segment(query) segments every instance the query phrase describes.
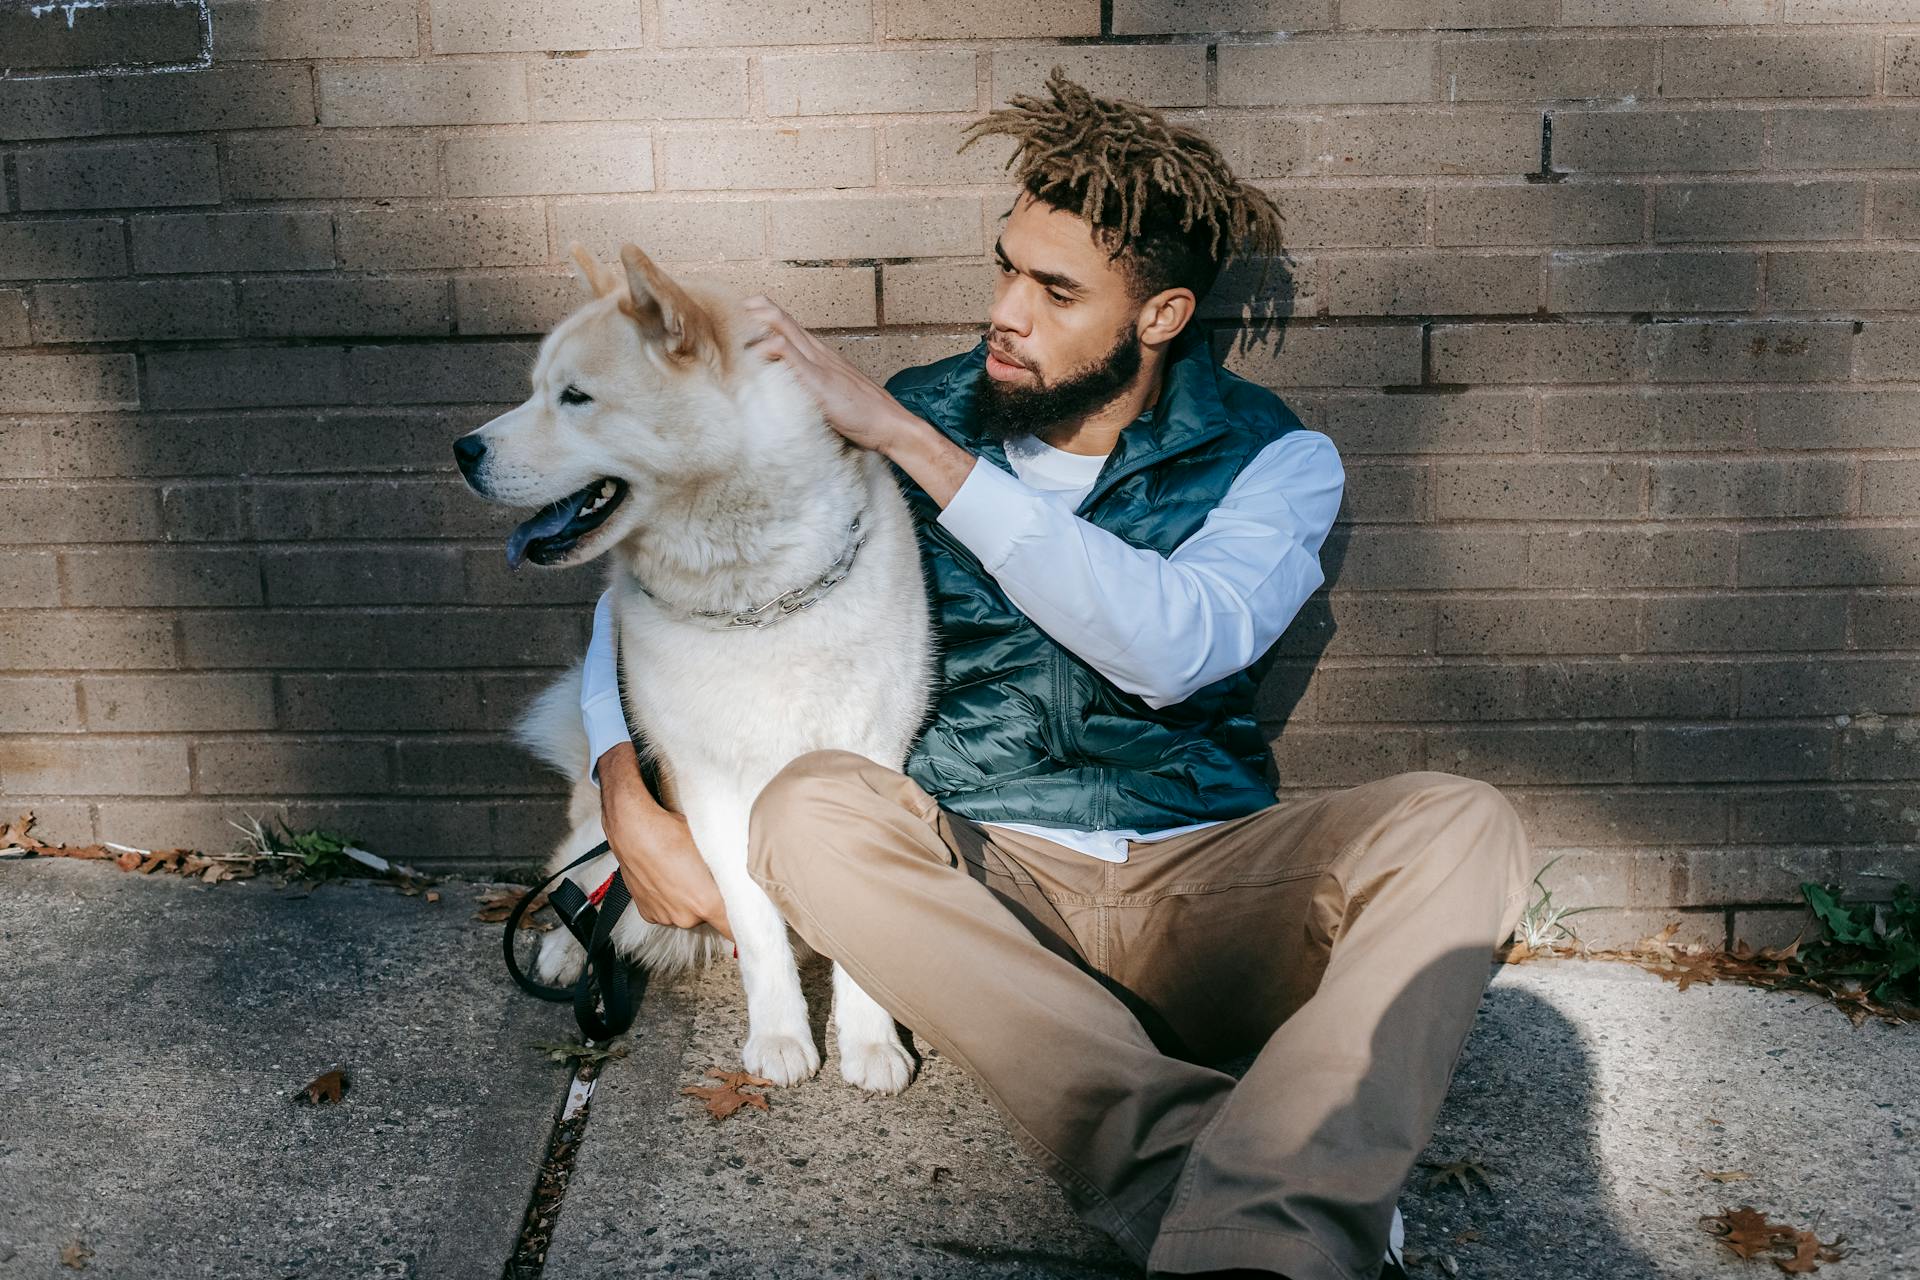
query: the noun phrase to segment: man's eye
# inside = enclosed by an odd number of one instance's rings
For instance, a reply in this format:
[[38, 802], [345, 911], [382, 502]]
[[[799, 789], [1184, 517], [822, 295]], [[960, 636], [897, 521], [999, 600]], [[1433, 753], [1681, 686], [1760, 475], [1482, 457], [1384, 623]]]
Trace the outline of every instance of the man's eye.
[[592, 397], [581, 391], [574, 385], [570, 384], [563, 389], [558, 398], [561, 403], [567, 405], [577, 405], [591, 403]]
[[1073, 300], [1069, 297], [1050, 291], [1048, 295], [1055, 303], [1065, 305]]

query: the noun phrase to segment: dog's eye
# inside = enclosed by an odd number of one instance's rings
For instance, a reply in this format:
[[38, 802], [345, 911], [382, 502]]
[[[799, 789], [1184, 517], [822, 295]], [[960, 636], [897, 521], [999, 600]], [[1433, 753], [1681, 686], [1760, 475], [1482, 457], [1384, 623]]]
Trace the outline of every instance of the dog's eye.
[[592, 397], [581, 391], [575, 386], [570, 384], [563, 389], [558, 398], [561, 403], [567, 405], [580, 405], [592, 402]]

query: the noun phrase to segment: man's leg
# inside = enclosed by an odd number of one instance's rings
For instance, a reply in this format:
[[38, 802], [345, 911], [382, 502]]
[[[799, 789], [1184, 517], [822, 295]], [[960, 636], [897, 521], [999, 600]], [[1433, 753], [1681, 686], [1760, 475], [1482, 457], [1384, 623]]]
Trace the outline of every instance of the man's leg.
[[[749, 868], [803, 938], [843, 963], [880, 1003], [978, 1077], [1016, 1136], [1061, 1185], [1078, 1212], [1159, 1270], [1184, 1273], [1248, 1265], [1306, 1280], [1371, 1280], [1378, 1271], [1395, 1196], [1432, 1123], [1486, 979], [1491, 949], [1519, 917], [1527, 853], [1510, 807], [1490, 786], [1445, 774], [1411, 774], [1262, 812], [1168, 841], [1135, 845], [1128, 865], [1106, 864], [1040, 840], [1008, 839], [948, 814], [906, 776], [845, 752], [814, 752], [793, 762], [755, 802]], [[1430, 939], [1387, 938], [1396, 918], [1427, 929], [1414, 906], [1426, 895], [1500, 917], [1446, 966], [1445, 980], [1395, 981], [1395, 951], [1422, 956], [1462, 922], [1442, 922]], [[1140, 1008], [1192, 1059], [1267, 1047], [1237, 1092], [1230, 1076], [1160, 1053], [1128, 1008]], [[1299, 1035], [1273, 1034], [1337, 975]], [[1084, 965], [1111, 970], [1129, 990], [1123, 1004]], [[1368, 1042], [1386, 1020], [1406, 1023], [1405, 1036], [1387, 1026], [1378, 1064]], [[1285, 1165], [1290, 1151], [1316, 1171], [1296, 1178]], [[1055, 903], [1075, 912], [1069, 929]]]
[[847, 751], [804, 753], [773, 778], [752, 805], [749, 870], [809, 945], [840, 962], [883, 1007], [974, 1075], [1022, 1145], [1062, 1187], [1074, 1208], [1144, 1264], [1153, 1237], [1138, 1230], [1168, 1200], [1191, 1143], [1233, 1087], [1231, 1075], [1163, 1055], [1129, 1008], [1078, 960], [1079, 945], [1055, 901], [1091, 900], [1106, 864], [1089, 858], [1061, 865], [1065, 875], [1084, 874], [1086, 894], [1056, 879], [1051, 900], [981, 827], [943, 811], [911, 778]]
[[1489, 976], [1493, 948], [1517, 924], [1531, 871], [1528, 838], [1510, 803], [1488, 784], [1444, 773], [1415, 771], [1305, 801], [1286, 803], [1189, 835], [1132, 846], [1128, 863], [1109, 867], [1109, 895], [1095, 935], [1095, 962], [1161, 1013], [1202, 1060], [1259, 1050], [1250, 1068], [1195, 1142], [1157, 1223], [1136, 1222], [1135, 1232], [1156, 1239], [1148, 1263], [1155, 1273], [1179, 1274], [1240, 1267], [1277, 1271], [1298, 1280], [1373, 1280], [1404, 1179], [1427, 1141]]

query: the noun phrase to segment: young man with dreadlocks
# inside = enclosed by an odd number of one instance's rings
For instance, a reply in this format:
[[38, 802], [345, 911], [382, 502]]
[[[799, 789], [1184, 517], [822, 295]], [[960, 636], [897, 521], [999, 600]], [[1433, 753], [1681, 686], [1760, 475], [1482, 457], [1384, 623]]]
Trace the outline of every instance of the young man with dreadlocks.
[[[1044, 98], [1020, 94], [968, 132], [1014, 136], [1020, 191], [995, 246], [999, 281], [983, 340], [971, 351], [874, 383], [763, 297], [748, 305], [768, 327], [756, 349], [790, 364], [840, 433], [895, 463], [922, 535], [943, 659], [936, 709], [901, 773], [847, 751], [805, 753], [769, 782], [751, 810], [750, 869], [793, 927], [909, 1027], [976, 1075], [1020, 1142], [1061, 1185], [1073, 1207], [1155, 1274], [1276, 1275], [1312, 1280], [1399, 1276], [1397, 1195], [1430, 1133], [1488, 976], [1492, 950], [1517, 923], [1529, 874], [1529, 842], [1511, 805], [1490, 785], [1444, 772], [1410, 772], [1313, 798], [1276, 802], [1254, 699], [1275, 642], [1323, 576], [1317, 559], [1344, 486], [1337, 451], [1266, 390], [1219, 367], [1193, 314], [1228, 256], [1279, 253], [1279, 212], [1201, 137], [1136, 104], [1096, 98], [1054, 69]], [[603, 601], [583, 697], [608, 834], [642, 917], [665, 924], [726, 923], [720, 897], [683, 824], [656, 819], [619, 716]], [[1212, 1064], [1257, 1053], [1240, 1080]]]

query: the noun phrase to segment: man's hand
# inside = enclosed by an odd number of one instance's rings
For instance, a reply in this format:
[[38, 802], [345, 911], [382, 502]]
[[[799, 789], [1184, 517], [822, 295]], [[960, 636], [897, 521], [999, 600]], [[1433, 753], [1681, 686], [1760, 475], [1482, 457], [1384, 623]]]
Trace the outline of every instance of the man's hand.
[[831, 425], [839, 433], [862, 447], [888, 454], [909, 427], [920, 423], [897, 400], [838, 353], [833, 351], [763, 294], [745, 299], [744, 310], [766, 328], [748, 341], [747, 347], [766, 358], [785, 361], [808, 392], [817, 400]]
[[908, 474], [944, 510], [975, 464], [975, 456], [948, 440], [836, 352], [832, 351], [763, 294], [745, 299], [745, 311], [767, 327], [745, 345], [769, 359], [785, 360], [822, 408], [831, 427], [856, 444], [882, 453]]
[[599, 760], [603, 828], [639, 915], [650, 923], [688, 928], [707, 922], [732, 941], [733, 936], [722, 896], [712, 874], [694, 842], [685, 816], [660, 806], [648, 792], [631, 742], [612, 746]]

